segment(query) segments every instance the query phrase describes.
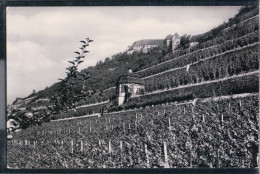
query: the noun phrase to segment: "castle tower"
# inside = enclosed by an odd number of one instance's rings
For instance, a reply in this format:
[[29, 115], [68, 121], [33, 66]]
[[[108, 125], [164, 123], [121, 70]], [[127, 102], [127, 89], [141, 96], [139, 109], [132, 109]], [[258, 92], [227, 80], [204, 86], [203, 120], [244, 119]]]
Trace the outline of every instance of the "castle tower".
[[179, 37], [178, 33], [175, 33], [172, 38], [172, 51], [174, 51], [174, 50], [180, 43], [180, 35]]
[[169, 34], [171, 35], [167, 35], [165, 39], [165, 43], [167, 47], [171, 46], [173, 37], [173, 35]]

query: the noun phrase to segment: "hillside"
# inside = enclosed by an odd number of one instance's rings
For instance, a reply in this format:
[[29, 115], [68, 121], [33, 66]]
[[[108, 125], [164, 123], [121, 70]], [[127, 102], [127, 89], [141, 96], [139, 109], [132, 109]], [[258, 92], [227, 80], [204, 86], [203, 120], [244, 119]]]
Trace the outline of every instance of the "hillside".
[[[179, 46], [172, 52], [166, 47], [158, 47], [150, 49], [147, 53], [135, 52], [129, 55], [125, 52], [116, 54], [110, 58], [106, 58], [104, 62], [100, 61], [96, 66], [83, 69], [80, 73], [89, 73], [91, 77], [83, 83], [89, 90], [98, 89], [102, 91], [102, 95], [95, 94], [82, 100], [76, 102], [76, 106], [85, 105], [102, 102], [109, 101], [108, 105], [95, 108], [86, 108], [84, 113], [98, 112], [103, 109], [108, 109], [108, 111], [119, 110], [123, 108], [132, 108], [161, 103], [179, 101], [214, 96], [236, 94], [246, 91], [253, 92], [257, 92], [258, 74], [259, 64], [258, 60], [259, 26], [258, 8], [254, 7], [247, 7], [241, 9], [238, 14], [227, 22], [205, 33], [195, 36], [190, 37], [186, 35], [182, 36]], [[126, 74], [128, 68], [132, 68], [135, 73], [140, 75], [145, 80], [145, 95], [138, 97], [132, 98], [123, 106], [118, 107], [116, 104], [117, 91], [116, 90], [116, 82], [121, 75]], [[57, 83], [50, 87], [24, 98], [14, 102], [14, 104], [21, 103], [18, 105], [12, 105], [22, 109], [27, 109], [37, 110], [47, 108], [54, 105], [48, 101], [56, 94], [59, 89], [59, 84]], [[241, 88], [235, 89], [228, 89], [228, 85], [231, 83]], [[78, 88], [81, 88], [83, 82], [75, 80]], [[200, 89], [203, 84], [208, 86], [202, 90], [196, 91], [196, 86]], [[252, 85], [248, 86], [248, 82], [245, 78], [252, 80]], [[241, 81], [247, 85], [240, 85]], [[165, 97], [169, 95], [171, 99]], [[152, 101], [150, 97], [154, 97]], [[75, 114], [79, 116], [82, 114]]]
[[[18, 99], [14, 104], [18, 107], [27, 110], [34, 110], [38, 114], [30, 115], [27, 111], [27, 116], [20, 111], [12, 116], [21, 118], [25, 129], [12, 133], [13, 139], [7, 142], [7, 164], [12, 168], [202, 168], [258, 168], [259, 144], [258, 140], [259, 120], [259, 7], [243, 7], [236, 16], [225, 23], [203, 34], [195, 36], [184, 35], [180, 39], [179, 45], [171, 52], [164, 52], [165, 48], [159, 47], [151, 49], [148, 53], [141, 53], [135, 52], [131, 54], [121, 53], [82, 71], [91, 73], [91, 78], [84, 83], [91, 89], [96, 88], [102, 90], [102, 95], [96, 94], [82, 101], [77, 102], [76, 108], [59, 114], [51, 114], [48, 109], [42, 109], [42, 114], [35, 107], [51, 105], [48, 99], [57, 92], [58, 84], [22, 99]], [[122, 105], [117, 105], [117, 92], [127, 89], [122, 82], [121, 87], [116, 86], [118, 77], [126, 73], [128, 67], [133, 68], [135, 77], [140, 77], [145, 89], [143, 93], [129, 97]], [[77, 84], [78, 88], [83, 84]]]

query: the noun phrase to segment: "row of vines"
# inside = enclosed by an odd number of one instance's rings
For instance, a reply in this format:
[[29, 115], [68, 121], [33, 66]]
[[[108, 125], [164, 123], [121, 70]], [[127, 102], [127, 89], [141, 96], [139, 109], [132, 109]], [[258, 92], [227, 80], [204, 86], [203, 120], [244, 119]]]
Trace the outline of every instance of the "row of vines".
[[79, 106], [84, 105], [98, 103], [103, 102], [108, 100], [112, 100], [113, 98], [116, 93], [116, 88], [114, 87], [112, 87], [105, 90], [102, 90], [102, 93], [98, 94], [95, 94], [87, 97], [79, 102], [78, 103]]
[[257, 70], [259, 67], [258, 53], [259, 51], [258, 44], [257, 44], [238, 50], [234, 50], [221, 55], [216, 56], [209, 59], [205, 59], [196, 63], [192, 64], [188, 67], [184, 67], [179, 69], [177, 69], [170, 71], [166, 71], [163, 73], [152, 76], [148, 78], [144, 78], [145, 82], [145, 88], [148, 93], [153, 91], [167, 89], [183, 85], [198, 83], [205, 81], [215, 80], [239, 74]]
[[[241, 74], [236, 76], [229, 77], [224, 79], [211, 81], [207, 81], [195, 84], [186, 85], [171, 89], [162, 91], [158, 91], [136, 97], [130, 98], [123, 106], [124, 109], [131, 109], [151, 105], [155, 105], [167, 102], [180, 101], [188, 100], [198, 98], [203, 98], [217, 96], [237, 94], [244, 93], [259, 92], [259, 74], [258, 70], [256, 71], [245, 74]], [[122, 109], [121, 107], [117, 109]]]
[[30, 128], [15, 134], [15, 139], [8, 142], [8, 152], [7, 159], [9, 167], [20, 168], [114, 168], [141, 168], [150, 167], [154, 168], [167, 167], [173, 168], [178, 167], [237, 167], [248, 168], [257, 167], [258, 141], [258, 93], [238, 96], [221, 97], [195, 100], [190, 102], [165, 105], [159, 105], [152, 107], [124, 112], [106, 114], [102, 117], [98, 118], [83, 118], [76, 120], [64, 121], [47, 123], [43, 126]]
[[61, 119], [73, 117], [78, 117], [82, 116], [91, 115], [97, 113], [103, 113], [104, 109], [105, 111], [108, 106], [108, 103], [99, 103], [99, 104], [97, 103], [96, 105], [83, 107], [78, 108], [75, 110], [70, 110], [64, 113], [58, 115], [54, 115], [52, 118], [53, 120], [57, 119]]

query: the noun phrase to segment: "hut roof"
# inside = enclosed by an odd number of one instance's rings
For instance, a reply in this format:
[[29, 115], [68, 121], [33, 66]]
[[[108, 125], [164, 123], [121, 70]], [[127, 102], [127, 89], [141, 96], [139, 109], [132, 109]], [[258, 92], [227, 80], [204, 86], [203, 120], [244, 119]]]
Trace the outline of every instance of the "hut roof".
[[144, 84], [144, 81], [141, 77], [141, 76], [135, 73], [129, 73], [125, 75], [123, 75], [121, 76], [118, 81], [119, 84], [127, 83], [140, 84]]

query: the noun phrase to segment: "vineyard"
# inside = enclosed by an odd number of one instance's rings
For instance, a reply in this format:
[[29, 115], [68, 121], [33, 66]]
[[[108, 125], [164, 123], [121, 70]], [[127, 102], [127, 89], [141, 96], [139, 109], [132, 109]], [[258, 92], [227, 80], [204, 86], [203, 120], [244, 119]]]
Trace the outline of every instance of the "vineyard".
[[252, 72], [235, 76], [228, 77], [220, 80], [207, 81], [199, 83], [180, 86], [175, 88], [170, 88], [166, 90], [161, 91], [157, 91], [136, 97], [131, 97], [128, 101], [124, 106], [124, 108], [130, 108], [132, 109], [136, 107], [142, 107], [148, 105], [166, 103], [164, 102], [180, 101], [193, 99], [210, 97], [219, 96], [225, 95], [238, 94], [246, 92], [250, 93], [251, 92], [259, 92], [259, 70]]
[[[144, 93], [128, 98], [125, 103], [119, 106], [115, 104], [117, 100], [118, 88], [110, 84], [108, 88], [87, 98], [76, 101], [75, 108], [62, 112], [58, 115], [52, 115], [52, 121], [30, 127], [21, 131], [13, 133], [13, 139], [7, 142], [7, 163], [9, 168], [193, 168], [254, 168], [258, 167], [259, 144], [258, 140], [259, 120], [259, 16], [258, 7], [248, 7], [249, 11], [242, 13], [208, 32], [191, 38], [192, 46], [177, 49], [153, 62], [149, 62], [137, 68], [135, 73], [141, 76], [145, 89]], [[113, 69], [107, 67], [113, 75]], [[151, 55], [146, 54], [147, 59]]]
[[[145, 88], [148, 93], [155, 91], [162, 90], [184, 85], [219, 79], [230, 76], [257, 70], [259, 69], [258, 55], [259, 49], [258, 45], [259, 43], [259, 16], [257, 10], [253, 10], [237, 19], [237, 25], [223, 29], [217, 37], [200, 43], [193, 47], [188, 48], [185, 50], [179, 51], [169, 54], [162, 58], [160, 63], [135, 72], [142, 76], [145, 81]], [[115, 92], [115, 88], [109, 88], [109, 90], [105, 90], [104, 96], [95, 96], [96, 100], [91, 99], [91, 102], [99, 102], [111, 99]]]
[[15, 134], [14, 140], [8, 142], [8, 166], [14, 168], [117, 168], [128, 167], [141, 168], [150, 167], [154, 168], [167, 167], [242, 167], [251, 168], [257, 167], [258, 141], [258, 93], [252, 94], [244, 94], [194, 100], [181, 103], [171, 103], [143, 108], [129, 111], [125, 111], [106, 114], [102, 117], [81, 118], [73, 120], [47, 123], [39, 127], [36, 126]]

